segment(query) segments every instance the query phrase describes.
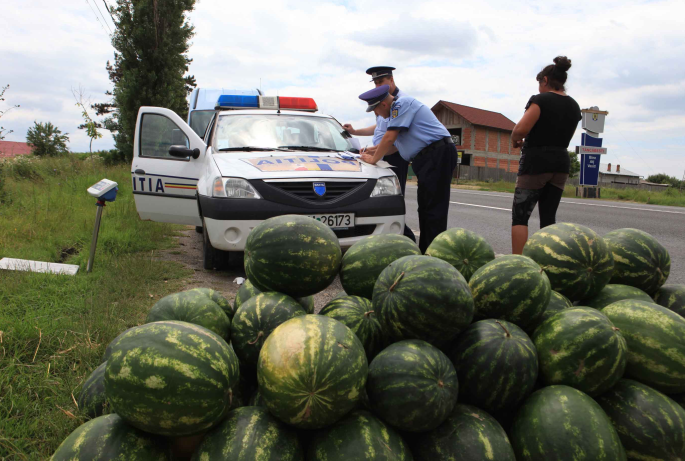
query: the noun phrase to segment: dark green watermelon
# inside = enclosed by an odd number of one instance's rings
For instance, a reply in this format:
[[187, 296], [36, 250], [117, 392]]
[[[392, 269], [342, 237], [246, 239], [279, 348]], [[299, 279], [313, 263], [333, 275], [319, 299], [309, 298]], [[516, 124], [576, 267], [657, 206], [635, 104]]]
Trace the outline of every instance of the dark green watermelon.
[[651, 302], [652, 298], [648, 294], [641, 290], [632, 286], [617, 284], [608, 284], [594, 297], [590, 299], [582, 301], [582, 305], [597, 309], [601, 309], [615, 302], [625, 299], [636, 299]]
[[493, 417], [484, 411], [474, 406], [461, 404], [457, 404], [447, 419], [435, 429], [418, 437], [412, 447], [415, 461], [516, 461], [513, 449], [505, 431]]
[[270, 412], [286, 423], [304, 429], [317, 429], [331, 424], [355, 407], [361, 396], [361, 391], [366, 382], [368, 364], [363, 346], [354, 333], [342, 323], [329, 317], [318, 315], [306, 315], [292, 318], [275, 329], [265, 342], [260, 354], [257, 371], [260, 392]]
[[257, 389], [250, 398], [248, 402], [248, 406], [255, 406], [266, 407], [266, 404], [260, 391]]
[[515, 324], [501, 320], [488, 319], [475, 322], [460, 334], [453, 345], [449, 355], [457, 371], [460, 389], [459, 394], [460, 402], [468, 403], [494, 413], [508, 410], [513, 411], [532, 391], [538, 376], [538, 361], [536, 349], [528, 335]]
[[307, 461], [346, 461], [372, 459], [379, 461], [412, 461], [412, 455], [408, 446], [401, 436], [368, 411], [362, 410], [355, 410], [334, 424], [317, 432], [307, 450]]
[[587, 307], [576, 307], [562, 310], [539, 326], [532, 337], [537, 349], [540, 366], [540, 373], [545, 385], [561, 384], [570, 386], [580, 390], [591, 396], [596, 396], [614, 386], [623, 375], [627, 364], [628, 352], [626, 342], [621, 333], [606, 316], [595, 309]]
[[232, 345], [240, 361], [246, 365], [256, 367], [260, 351], [266, 339], [276, 327], [295, 316], [306, 315], [306, 313], [300, 304], [292, 298], [283, 294], [271, 292], [260, 294], [249, 299], [241, 305], [234, 317], [231, 328]]
[[402, 257], [412, 255], [420, 255], [421, 251], [413, 241], [403, 235], [391, 234], [379, 234], [365, 237], [357, 242], [348, 249], [342, 259], [340, 274], [340, 281], [346, 293], [351, 296], [359, 296], [364, 298], [371, 299], [373, 294], [374, 285], [380, 274], [390, 263]]
[[447, 262], [428, 256], [406, 256], [393, 262], [384, 269], [375, 284], [373, 298], [373, 307], [383, 330], [391, 342], [406, 339], [421, 339], [436, 345], [447, 345], [459, 332], [470, 324], [473, 317], [474, 307], [471, 291], [462, 275]]
[[558, 223], [539, 230], [527, 242], [523, 250], [523, 254], [533, 259], [546, 273], [550, 281], [552, 290], [557, 291], [573, 301], [591, 298], [598, 294], [610, 280], [613, 272], [614, 264], [612, 254], [606, 242], [600, 236], [590, 229], [582, 225], [567, 223]]
[[573, 303], [564, 296], [559, 293], [552, 290], [551, 293], [550, 300], [545, 310], [542, 315], [528, 325], [525, 331], [531, 336], [534, 332], [544, 321], [564, 309], [573, 307]]
[[654, 301], [658, 304], [669, 309], [682, 316], [685, 317], [685, 285], [667, 284], [658, 289], [654, 296]]
[[235, 311], [233, 309], [230, 303], [222, 294], [217, 291], [210, 288], [198, 287], [187, 291], [201, 294], [208, 297], [218, 305], [226, 314], [229, 318], [229, 320], [232, 319]]
[[452, 228], [443, 232], [436, 237], [429, 246], [426, 251], [426, 255], [441, 259], [449, 263], [459, 271], [468, 282], [473, 274], [481, 267], [487, 263], [495, 259], [495, 254], [493, 248], [484, 238], [473, 232], [462, 228]]
[[447, 418], [456, 403], [458, 394], [458, 380], [456, 371], [452, 363], [442, 351], [424, 341], [418, 340], [404, 340], [391, 345], [376, 356], [369, 366], [367, 389], [369, 401], [374, 413], [393, 426], [408, 432], [424, 432], [435, 428]]
[[355, 333], [363, 345], [369, 362], [385, 347], [386, 340], [379, 322], [370, 300], [356, 296], [348, 296], [334, 299], [327, 304], [318, 314], [324, 315], [335, 319], [343, 323]]
[[671, 260], [668, 251], [650, 234], [638, 229], [627, 228], [615, 230], [606, 234], [604, 238], [613, 254], [614, 264], [614, 270], [610, 283], [629, 285], [641, 289], [652, 296], [666, 281], [670, 272]]
[[115, 339], [111, 346], [111, 353], [105, 369], [105, 391], [113, 410], [130, 424], [147, 432], [169, 436], [177, 436], [194, 434], [209, 428], [223, 419], [232, 403], [232, 387], [239, 381], [238, 360], [232, 348], [219, 336], [207, 329], [190, 323], [174, 321], [160, 321], [132, 328]]
[[111, 414], [98, 417], [87, 422], [76, 429], [65, 439], [50, 459], [52, 461], [108, 461], [112, 460], [141, 461], [166, 461], [168, 458], [162, 441], [125, 423], [121, 417], [115, 414]]
[[[234, 303], [234, 312], [237, 312], [238, 308], [246, 301], [262, 292], [253, 285], [249, 280], [245, 280], [238, 291]], [[305, 296], [307, 297], [294, 298], [304, 309], [306, 313], [313, 314], [315, 307], [314, 296]]]
[[227, 341], [230, 340], [230, 321], [224, 310], [208, 297], [196, 292], [189, 291], [169, 295], [159, 300], [152, 308], [147, 316], [146, 323], [169, 320], [172, 321], [180, 321], [199, 325], [216, 333]]
[[247, 239], [245, 249], [245, 273], [254, 286], [263, 291], [274, 291], [294, 297], [310, 296], [328, 287], [338, 273], [341, 261], [341, 250], [338, 239], [331, 229], [317, 220], [302, 215], [284, 215], [262, 221], [250, 233]]
[[298, 298], [294, 298], [303, 308], [307, 314], [314, 314], [315, 308], [315, 304], [314, 297], [313, 295], [311, 296], [304, 297]]
[[474, 320], [489, 319], [503, 319], [525, 328], [541, 317], [548, 305], [551, 295], [550, 282], [545, 274], [535, 261], [525, 256], [517, 255], [507, 255], [496, 259], [484, 265], [474, 273], [469, 283], [475, 306]]
[[113, 340], [108, 344], [103, 355], [101, 362], [102, 363], [106, 362], [109, 358], [111, 354], [111, 347], [117, 340], [120, 337], [127, 333], [132, 329], [130, 328], [121, 333]]
[[104, 374], [107, 361], [104, 362], [93, 371], [84, 383], [78, 398], [78, 410], [89, 418], [94, 418], [110, 412], [109, 404], [106, 399], [104, 383]]
[[304, 461], [303, 451], [295, 431], [271, 415], [265, 407], [250, 406], [236, 409], [230, 412], [225, 420], [206, 434], [197, 451], [193, 455], [190, 461], [240, 461], [244, 460], [265, 461]]
[[532, 394], [524, 403], [517, 413], [511, 429], [510, 439], [515, 451], [517, 461], [626, 461], [626, 456], [617, 433], [608, 417], [599, 405], [589, 395], [568, 386], [556, 385], [544, 388]]
[[628, 363], [626, 369], [626, 376], [637, 380], [667, 394], [685, 392], [685, 318], [657, 304], [639, 300], [623, 300], [612, 304], [601, 310], [621, 332], [628, 346]]
[[610, 419], [617, 431], [629, 460], [671, 460], [675, 461], [685, 459], [685, 410], [674, 401], [665, 395], [641, 383], [628, 379], [622, 379], [613, 388], [596, 399]]

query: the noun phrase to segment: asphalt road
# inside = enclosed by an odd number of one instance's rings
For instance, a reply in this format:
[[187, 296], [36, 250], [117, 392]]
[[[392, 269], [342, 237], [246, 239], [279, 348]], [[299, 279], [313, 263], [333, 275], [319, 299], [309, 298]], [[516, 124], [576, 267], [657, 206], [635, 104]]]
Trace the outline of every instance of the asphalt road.
[[[635, 203], [563, 198], [557, 214], [557, 222], [570, 222], [586, 225], [601, 235], [620, 228], [636, 228], [648, 232], [659, 240], [670, 253], [672, 263], [670, 276], [667, 283], [676, 283], [685, 284], [685, 208], [649, 205]], [[485, 238], [493, 247], [496, 253], [511, 254], [510, 230], [511, 226], [511, 209], [513, 194], [472, 190], [452, 189], [448, 227], [462, 227], [477, 233]], [[412, 229], [419, 230], [416, 196], [416, 185], [406, 184], [407, 222]], [[529, 222], [529, 235], [539, 230], [539, 221], [538, 212], [536, 207]]]

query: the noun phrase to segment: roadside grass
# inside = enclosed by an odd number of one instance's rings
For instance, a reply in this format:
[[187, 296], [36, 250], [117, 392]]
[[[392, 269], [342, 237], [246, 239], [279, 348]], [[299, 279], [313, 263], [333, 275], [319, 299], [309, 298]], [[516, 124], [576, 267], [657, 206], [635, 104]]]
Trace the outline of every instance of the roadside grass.
[[[4, 195], [0, 204], [0, 258], [7, 257], [77, 264], [81, 267], [76, 277], [0, 270], [0, 460], [36, 460], [49, 458], [65, 437], [85, 420], [78, 410], [75, 400], [84, 381], [100, 362], [106, 345], [125, 329], [144, 322], [147, 311], [161, 297], [180, 289], [182, 281], [190, 272], [177, 263], [160, 261], [155, 258], [155, 251], [173, 246], [173, 237], [182, 227], [142, 221], [138, 218], [130, 188], [129, 165], [106, 166], [100, 161], [85, 161], [71, 156], [57, 159], [30, 159], [3, 164]], [[86, 194], [86, 188], [104, 177], [118, 181], [119, 192], [115, 202], [107, 205], [104, 210], [93, 272], [85, 273], [96, 208], [95, 199]]]

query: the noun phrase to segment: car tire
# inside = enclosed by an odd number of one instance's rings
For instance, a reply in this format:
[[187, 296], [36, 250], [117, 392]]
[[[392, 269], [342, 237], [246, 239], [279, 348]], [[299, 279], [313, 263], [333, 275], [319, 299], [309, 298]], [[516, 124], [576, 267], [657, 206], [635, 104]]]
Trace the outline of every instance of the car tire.
[[209, 239], [206, 226], [202, 226], [203, 234], [203, 267], [205, 270], [222, 269], [223, 267], [226, 256], [224, 252], [213, 247]]
[[228, 267], [233, 270], [242, 270], [244, 267], [244, 252], [242, 251], [228, 252], [229, 257], [228, 258]]
[[195, 226], [195, 229], [196, 233], [202, 234], [203, 232], [203, 226]]

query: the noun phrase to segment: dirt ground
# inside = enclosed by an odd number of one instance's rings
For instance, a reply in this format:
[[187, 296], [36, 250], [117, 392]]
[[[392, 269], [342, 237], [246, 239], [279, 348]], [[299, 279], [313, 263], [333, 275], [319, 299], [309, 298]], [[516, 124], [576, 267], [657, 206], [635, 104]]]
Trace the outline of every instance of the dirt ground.
[[[232, 264], [230, 269], [220, 271], [216, 270], [210, 271], [204, 270], [202, 266], [202, 234], [195, 232], [195, 228], [189, 226], [180, 237], [176, 237], [178, 244], [175, 248], [163, 251], [160, 256], [161, 260], [178, 262], [195, 272], [184, 283], [184, 290], [199, 287], [207, 287], [219, 291], [232, 303], [240, 286], [237, 282], [237, 278], [245, 278], [245, 271], [240, 265]], [[337, 276], [329, 287], [315, 295], [315, 311], [317, 312], [343, 289]]]

